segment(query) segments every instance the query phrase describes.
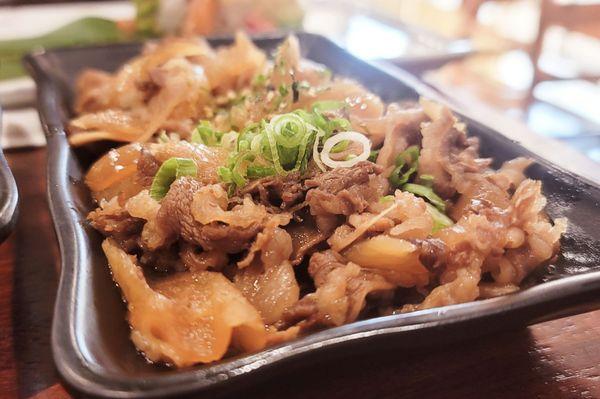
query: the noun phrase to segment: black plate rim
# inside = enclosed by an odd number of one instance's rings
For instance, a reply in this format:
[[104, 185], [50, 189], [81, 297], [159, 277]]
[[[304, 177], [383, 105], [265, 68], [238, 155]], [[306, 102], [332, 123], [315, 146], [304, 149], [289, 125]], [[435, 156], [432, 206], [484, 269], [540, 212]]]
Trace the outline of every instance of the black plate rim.
[[[4, 241], [11, 233], [16, 223], [18, 216], [18, 209], [19, 195], [17, 186], [13, 175], [4, 154], [3, 148], [0, 145], [0, 232], [0, 243]], [[2, 110], [0, 107], [0, 135], [2, 128]]]
[[[75, 304], [75, 283], [81, 264], [88, 260], [89, 243], [81, 226], [76, 222], [77, 214], [72, 204], [73, 198], [65, 188], [70, 184], [67, 173], [69, 147], [64, 129], [60, 120], [58, 99], [50, 81], [44, 70], [44, 55], [39, 53], [26, 56], [25, 64], [37, 83], [40, 116], [48, 142], [48, 197], [61, 251], [62, 266], [52, 329], [52, 348], [57, 368], [67, 383], [78, 390], [95, 396], [128, 398], [137, 397], [157, 397], [195, 392], [224, 385], [229, 382], [236, 381], [258, 369], [271, 369], [281, 362], [299, 357], [315, 350], [342, 348], [352, 343], [412, 332], [463, 326], [480, 317], [493, 317], [508, 324], [532, 324], [600, 307], [600, 272], [592, 272], [541, 284], [508, 296], [417, 312], [407, 315], [376, 318], [326, 330], [258, 353], [222, 362], [206, 368], [181, 371], [175, 374], [135, 379], [119, 378], [87, 362], [78, 345], [72, 322], [75, 312], [81, 311]], [[443, 101], [435, 92], [405, 72], [383, 68], [379, 65], [363, 61], [358, 61], [394, 77], [424, 95]], [[525, 148], [520, 148], [549, 170], [559, 171], [585, 184], [598, 187], [595, 183], [560, 168]], [[490, 130], [484, 123], [463, 116], [466, 122]], [[299, 35], [312, 36], [337, 47], [333, 42], [318, 35], [299, 33]], [[137, 46], [140, 44], [122, 44], [116, 46]], [[77, 51], [77, 49], [65, 49], [56, 51]], [[504, 136], [513, 145], [518, 145]]]

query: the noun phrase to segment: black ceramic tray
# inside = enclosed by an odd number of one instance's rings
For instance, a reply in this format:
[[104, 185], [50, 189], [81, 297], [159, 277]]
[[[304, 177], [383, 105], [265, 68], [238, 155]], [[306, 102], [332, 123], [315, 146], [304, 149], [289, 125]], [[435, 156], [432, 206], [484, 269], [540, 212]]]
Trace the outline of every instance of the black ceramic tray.
[[[129, 341], [129, 329], [125, 319], [125, 307], [113, 282], [100, 247], [100, 236], [85, 224], [85, 215], [94, 206], [81, 179], [87, 167], [95, 159], [92, 154], [69, 148], [63, 127], [71, 114], [74, 78], [84, 67], [95, 67], [111, 71], [141, 50], [137, 45], [113, 46], [52, 51], [28, 56], [25, 63], [38, 84], [39, 110], [48, 141], [48, 196], [62, 255], [62, 270], [53, 323], [52, 344], [56, 364], [60, 373], [69, 384], [82, 392], [107, 397], [149, 397], [202, 392], [211, 394], [236, 389], [277, 372], [335, 355], [349, 357], [364, 351], [390, 350], [394, 348], [410, 349], [526, 325], [600, 307], [600, 225], [598, 221], [600, 206], [600, 187], [556, 167], [507, 139], [492, 128], [467, 118], [470, 133], [481, 138], [482, 155], [495, 157], [496, 164], [518, 156], [532, 157], [537, 163], [528, 171], [531, 177], [543, 181], [550, 216], [569, 218], [569, 230], [562, 242], [562, 251], [557, 261], [530, 277], [526, 282], [527, 288], [515, 294], [497, 298], [396, 316], [376, 318], [322, 331], [258, 353], [227, 359], [217, 363], [180, 370], [172, 370], [147, 364]], [[355, 78], [386, 100], [415, 99], [424, 88], [403, 73], [386, 71], [354, 58], [326, 39], [311, 34], [298, 34], [306, 58], [325, 64], [338, 74]], [[260, 47], [271, 51], [281, 38], [256, 39]], [[214, 45], [225, 44], [227, 40], [213, 40]]]
[[[18, 190], [13, 176], [5, 157], [2, 149], [0, 146], [0, 243], [4, 241], [12, 231], [17, 219], [18, 211]], [[2, 113], [0, 109], [0, 131], [2, 124]]]

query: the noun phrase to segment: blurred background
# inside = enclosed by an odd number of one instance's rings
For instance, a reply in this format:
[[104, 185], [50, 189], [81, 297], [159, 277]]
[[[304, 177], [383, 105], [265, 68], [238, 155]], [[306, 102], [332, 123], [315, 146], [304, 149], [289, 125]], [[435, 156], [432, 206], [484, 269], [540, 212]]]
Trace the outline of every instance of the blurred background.
[[[33, 105], [34, 97], [33, 85], [23, 74], [19, 61], [22, 54], [38, 48], [138, 40], [172, 34], [227, 34], [241, 28], [253, 33], [282, 30], [301, 29], [326, 35], [360, 57], [406, 69], [437, 90], [450, 101], [465, 109], [474, 108], [515, 121], [504, 130], [524, 125], [534, 132], [570, 146], [596, 162], [600, 162], [600, 1], [586, 0], [370, 0], [154, 0], [69, 2], [0, 0], [0, 101], [5, 111], [3, 144], [10, 146], [44, 145]], [[40, 132], [38, 137], [31, 133], [36, 129]]]

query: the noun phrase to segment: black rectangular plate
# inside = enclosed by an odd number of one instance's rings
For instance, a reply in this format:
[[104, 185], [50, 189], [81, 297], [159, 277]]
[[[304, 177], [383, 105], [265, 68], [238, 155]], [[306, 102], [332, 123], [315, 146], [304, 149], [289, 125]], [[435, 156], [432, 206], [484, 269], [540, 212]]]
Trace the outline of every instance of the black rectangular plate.
[[[0, 146], [0, 244], [4, 241], [12, 231], [15, 225], [18, 214], [18, 190], [14, 178], [4, 155], [3, 149]], [[2, 111], [0, 108], [0, 133], [1, 135], [2, 119]]]
[[[82, 68], [91, 67], [112, 71], [139, 52], [139, 44], [49, 51], [28, 56], [25, 63], [37, 83], [39, 111], [48, 141], [48, 196], [62, 255], [62, 272], [55, 310], [52, 334], [53, 353], [58, 370], [71, 386], [86, 393], [108, 397], [152, 397], [197, 392], [224, 392], [251, 383], [285, 369], [282, 365], [308, 364], [337, 353], [351, 354], [394, 348], [415, 348], [551, 319], [597, 308], [600, 304], [600, 232], [598, 220], [600, 205], [600, 187], [556, 167], [509, 140], [492, 128], [474, 120], [466, 119], [471, 134], [480, 137], [482, 155], [494, 157], [497, 166], [503, 161], [519, 156], [531, 157], [537, 162], [529, 171], [529, 176], [543, 181], [550, 217], [568, 217], [569, 229], [562, 241], [562, 252], [556, 262], [530, 276], [526, 282], [528, 288], [508, 296], [400, 315], [376, 318], [322, 331], [260, 352], [182, 370], [174, 370], [148, 364], [136, 351], [129, 338], [129, 329], [125, 319], [125, 307], [112, 280], [100, 244], [101, 237], [85, 223], [85, 216], [94, 206], [82, 178], [87, 167], [97, 156], [80, 149], [69, 148], [65, 133], [65, 125], [71, 115], [74, 80]], [[337, 74], [357, 79], [386, 101], [417, 99], [419, 94], [435, 95], [405, 73], [384, 70], [353, 57], [325, 38], [300, 32], [299, 38], [305, 57], [327, 65]], [[280, 42], [281, 37], [256, 38], [257, 46], [270, 51]], [[228, 39], [214, 39], [212, 45], [228, 44]]]

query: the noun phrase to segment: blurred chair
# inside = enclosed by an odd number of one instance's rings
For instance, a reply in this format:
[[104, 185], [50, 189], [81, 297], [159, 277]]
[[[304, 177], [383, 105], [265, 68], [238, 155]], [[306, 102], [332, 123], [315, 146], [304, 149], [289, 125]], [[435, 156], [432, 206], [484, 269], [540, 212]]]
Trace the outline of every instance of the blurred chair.
[[[574, 79], [580, 79], [594, 82], [600, 80], [600, 75], [588, 75], [566, 76], [542, 69], [539, 62], [542, 54], [546, 32], [550, 27], [558, 26], [572, 32], [576, 32], [600, 39], [600, 1], [595, 2], [589, 1], [581, 1], [538, 0], [540, 5], [540, 17], [536, 39], [531, 45], [523, 46], [515, 43], [515, 47], [522, 48], [529, 53], [533, 67], [533, 76], [528, 95], [525, 102], [529, 105], [533, 100], [533, 92], [537, 84], [544, 81]], [[463, 0], [462, 7], [470, 17], [474, 24], [479, 10], [482, 5], [491, 0]], [[511, 0], [494, 0], [496, 1], [507, 2]]]
[[541, 0], [540, 19], [537, 38], [531, 47], [530, 54], [534, 68], [534, 74], [530, 92], [530, 100], [533, 100], [533, 91], [539, 82], [551, 80], [578, 79], [592, 81], [596, 81], [600, 80], [600, 75], [560, 76], [554, 73], [547, 71], [541, 70], [539, 63], [543, 48], [544, 38], [549, 27], [554, 26], [559, 26], [573, 32], [582, 33], [586, 35], [600, 39], [600, 2], [594, 3], [572, 2], [556, 2], [556, 0]]

